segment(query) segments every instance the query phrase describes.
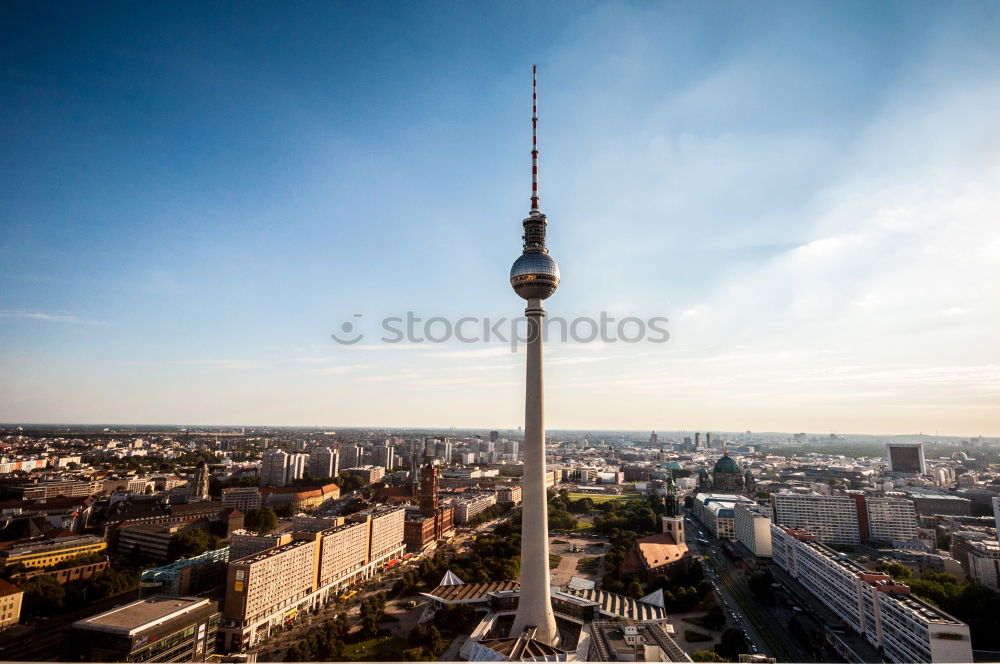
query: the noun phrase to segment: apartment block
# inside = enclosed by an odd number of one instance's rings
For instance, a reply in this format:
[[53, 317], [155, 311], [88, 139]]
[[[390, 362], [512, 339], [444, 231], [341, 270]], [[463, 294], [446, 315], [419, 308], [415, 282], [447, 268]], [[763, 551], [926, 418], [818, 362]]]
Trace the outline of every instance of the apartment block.
[[913, 502], [906, 499], [889, 497], [877, 498], [867, 497], [866, 501], [868, 526], [869, 531], [867, 539], [882, 542], [888, 542], [899, 541], [906, 542], [916, 539], [918, 526], [916, 512]]
[[846, 556], [819, 542], [817, 537], [809, 531], [772, 525], [771, 530], [774, 562], [796, 580], [810, 593], [874, 646], [882, 649], [883, 656], [890, 662], [973, 662], [972, 651], [968, 625], [909, 594], [909, 588], [884, 574], [874, 573], [848, 560]]
[[225, 647], [229, 649], [241, 649], [253, 645], [272, 628], [279, 627], [298, 614], [302, 602], [314, 594], [317, 588], [319, 542], [315, 540], [299, 540], [231, 562], [228, 566], [222, 628]]
[[260, 491], [257, 487], [231, 487], [222, 489], [222, 505], [227, 508], [233, 508], [245, 513], [253, 509], [260, 509], [262, 505], [262, 497]]
[[405, 552], [404, 531], [405, 509], [401, 507], [390, 507], [367, 510], [348, 517], [348, 521], [357, 522], [369, 521], [370, 525], [369, 556], [369, 563], [375, 566], [385, 563], [400, 556]]
[[855, 545], [860, 543], [858, 508], [854, 499], [846, 496], [826, 496], [814, 493], [800, 494], [788, 491], [783, 491], [771, 496], [771, 503], [774, 523], [796, 529], [805, 529], [814, 534], [818, 541], [826, 544]]
[[738, 503], [733, 507], [734, 517], [734, 528], [736, 539], [756, 556], [761, 557], [770, 557], [772, 553], [771, 535], [772, 515], [770, 508], [756, 504]]
[[331, 601], [332, 595], [351, 582], [374, 575], [377, 571], [399, 558], [404, 552], [404, 509], [400, 507], [371, 509], [348, 516], [345, 524], [316, 532], [295, 532], [292, 541], [230, 562], [227, 572], [225, 611], [221, 629], [225, 650], [243, 650], [254, 645], [301, 612]]
[[265, 551], [292, 542], [292, 535], [288, 533], [279, 533], [262, 535], [246, 530], [237, 530], [230, 535], [229, 560], [233, 561]]
[[516, 505], [520, 504], [522, 500], [522, 490], [520, 486], [515, 485], [511, 486], [501, 487], [497, 489], [497, 503], [512, 503]]
[[329, 479], [337, 476], [339, 472], [339, 456], [338, 452], [327, 447], [318, 447], [309, 453], [309, 459], [308, 474], [311, 479]]
[[455, 513], [455, 522], [459, 524], [464, 524], [469, 522], [477, 515], [497, 503], [497, 493], [485, 493], [455, 501], [454, 505]]
[[972, 543], [968, 555], [968, 561], [969, 575], [979, 584], [995, 591], [1000, 591], [1000, 542], [993, 539], [984, 539]]
[[339, 586], [332, 589], [338, 590], [340, 586], [354, 580], [358, 575], [363, 573], [369, 561], [369, 552], [370, 524], [367, 521], [347, 524], [322, 531], [320, 577], [319, 582], [321, 587]]

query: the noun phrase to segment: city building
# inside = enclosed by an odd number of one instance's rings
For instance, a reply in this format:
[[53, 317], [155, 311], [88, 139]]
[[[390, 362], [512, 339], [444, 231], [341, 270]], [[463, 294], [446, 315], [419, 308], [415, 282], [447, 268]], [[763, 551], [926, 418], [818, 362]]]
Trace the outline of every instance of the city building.
[[451, 505], [440, 505], [439, 470], [430, 463], [420, 469], [419, 509], [407, 509], [404, 524], [404, 535], [407, 551], [414, 553], [422, 551], [454, 532], [455, 510]]
[[374, 447], [374, 465], [380, 466], [390, 472], [395, 468], [396, 448], [387, 442]]
[[926, 490], [914, 489], [908, 489], [905, 494], [907, 498], [913, 502], [917, 514], [924, 515], [936, 515], [967, 516], [971, 515], [972, 503], [970, 499], [957, 495]]
[[676, 644], [672, 637], [673, 629], [666, 620], [638, 621], [594, 621], [590, 626], [589, 652], [586, 660], [594, 662], [613, 662], [617, 661], [638, 662], [691, 662], [691, 658]]
[[195, 472], [192, 491], [192, 495], [197, 498], [205, 500], [210, 499], [210, 480], [211, 474], [207, 464], [203, 459], [198, 465]]
[[886, 455], [889, 473], [903, 475], [925, 475], [927, 470], [923, 447], [923, 443], [886, 443]]
[[693, 506], [694, 517], [699, 521], [717, 538], [721, 539], [736, 540], [734, 508], [736, 504], [743, 503], [753, 504], [752, 500], [743, 496], [731, 494], [699, 493], [694, 497]]
[[227, 573], [223, 619], [221, 629], [224, 635], [224, 647], [228, 650], [236, 649], [241, 650], [253, 645], [261, 638], [270, 634], [271, 629], [280, 627], [297, 615], [299, 610], [310, 607], [320, 599], [302, 607], [302, 602], [314, 596], [317, 585], [319, 543], [314, 540], [299, 540], [230, 562]]
[[823, 544], [856, 545], [860, 543], [860, 535], [858, 519], [858, 506], [853, 498], [845, 496], [826, 496], [815, 493], [801, 494], [785, 490], [771, 495], [771, 504], [774, 524], [808, 530]]
[[274, 510], [288, 509], [291, 513], [304, 512], [309, 512], [321, 506], [328, 500], [337, 500], [340, 496], [340, 489], [336, 484], [332, 483], [317, 487], [282, 487], [261, 489], [261, 495], [264, 506]]
[[455, 500], [453, 504], [455, 512], [455, 523], [460, 524], [467, 524], [477, 515], [497, 503], [497, 494], [493, 492], [488, 493], [484, 493], [461, 499]]
[[21, 564], [28, 568], [47, 568], [84, 554], [101, 553], [107, 549], [107, 541], [103, 538], [90, 535], [73, 535], [49, 539], [31, 540], [15, 543], [6, 548], [0, 549], [0, 565], [7, 566]]
[[289, 471], [289, 454], [279, 449], [269, 449], [264, 452], [261, 460], [260, 477], [260, 486], [265, 487], [283, 487], [288, 483]]
[[12, 499], [23, 500], [36, 500], [54, 498], [59, 496], [72, 497], [84, 497], [101, 493], [104, 488], [100, 482], [65, 480], [56, 480], [11, 486], [8, 490], [9, 495]]
[[227, 508], [233, 508], [245, 514], [251, 510], [262, 508], [262, 497], [259, 487], [232, 487], [222, 489], [222, 505]]
[[185, 530], [198, 527], [196, 520], [187, 523], [177, 524], [124, 524], [117, 529], [117, 536], [115, 542], [115, 551], [121, 555], [128, 555], [137, 552], [141, 557], [157, 561], [166, 561], [174, 557], [171, 547], [174, 536]]
[[969, 575], [976, 583], [996, 591], [1000, 591], [1000, 542], [992, 539], [984, 539], [972, 543], [969, 549], [968, 558]]
[[359, 477], [367, 484], [378, 482], [383, 478], [385, 470], [383, 467], [379, 466], [365, 465], [367, 466], [352, 467], [343, 472]]
[[686, 544], [683, 517], [679, 516], [675, 505], [672, 509], [668, 506], [667, 513], [661, 517], [661, 533], [638, 539], [634, 551], [622, 562], [622, 571], [633, 570], [647, 581], [661, 575], [671, 577], [690, 568], [692, 557]]
[[860, 539], [891, 543], [892, 541], [908, 542], [917, 538], [918, 525], [916, 512], [913, 502], [904, 498], [882, 497], [866, 497], [864, 501], [866, 510], [859, 513]]
[[227, 546], [190, 558], [184, 558], [160, 567], [142, 570], [140, 581], [140, 597], [149, 597], [157, 595], [178, 596], [193, 595], [212, 588], [217, 585], [224, 576], [230, 550]]
[[339, 452], [328, 447], [319, 447], [310, 452], [309, 459], [309, 477], [313, 479], [327, 479], [336, 477], [339, 472]]
[[228, 561], [234, 561], [292, 542], [292, 535], [288, 533], [274, 533], [261, 535], [247, 530], [237, 530], [231, 534], [229, 539], [230, 543]]
[[294, 618], [299, 612], [313, 609], [329, 601], [340, 589], [357, 580], [367, 578], [397, 561], [405, 551], [403, 520], [405, 510], [400, 507], [370, 509], [348, 516], [345, 524], [314, 533], [295, 533], [292, 541], [230, 562], [227, 571], [223, 618], [220, 629], [225, 651], [246, 650]]
[[882, 651], [883, 657], [892, 662], [973, 662], [969, 626], [910, 594], [909, 588], [884, 574], [874, 573], [849, 561], [846, 556], [819, 542], [816, 536], [806, 530], [771, 525], [774, 562], [841, 619], [848, 626]]
[[207, 598], [158, 595], [130, 603], [73, 623], [67, 640], [66, 661], [113, 662], [203, 662], [214, 656], [219, 615], [217, 603]]
[[509, 486], [499, 487], [497, 490], [497, 502], [501, 504], [512, 504], [516, 506], [521, 503], [522, 491], [520, 486], [516, 485], [511, 485]]
[[736, 540], [748, 549], [755, 557], [770, 557], [772, 553], [771, 537], [772, 513], [770, 507], [749, 503], [739, 503], [734, 506], [734, 527]]
[[363, 465], [364, 459], [364, 453], [363, 449], [360, 445], [352, 444], [341, 446], [339, 450], [340, 460], [340, 464], [342, 468], [353, 468]]
[[19, 622], [24, 591], [12, 584], [0, 578], [0, 631], [18, 623]]

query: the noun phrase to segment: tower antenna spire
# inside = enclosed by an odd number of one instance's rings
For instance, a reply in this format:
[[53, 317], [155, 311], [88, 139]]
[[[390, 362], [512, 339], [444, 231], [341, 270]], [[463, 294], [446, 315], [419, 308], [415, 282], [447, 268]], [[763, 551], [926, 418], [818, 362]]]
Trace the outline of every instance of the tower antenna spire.
[[532, 180], [531, 213], [539, 212], [538, 181], [538, 158], [537, 135], [537, 124], [538, 120], [537, 109], [537, 65], [533, 65], [533, 76], [532, 131]]

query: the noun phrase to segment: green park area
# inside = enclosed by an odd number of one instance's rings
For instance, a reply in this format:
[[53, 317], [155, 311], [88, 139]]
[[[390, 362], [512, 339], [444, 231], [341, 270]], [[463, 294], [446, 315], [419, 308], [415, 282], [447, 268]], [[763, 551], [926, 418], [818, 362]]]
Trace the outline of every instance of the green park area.
[[625, 495], [603, 494], [597, 494], [570, 492], [568, 495], [571, 500], [579, 500], [585, 498], [589, 498], [595, 503], [600, 503], [612, 501], [641, 500], [643, 496], [637, 495]]

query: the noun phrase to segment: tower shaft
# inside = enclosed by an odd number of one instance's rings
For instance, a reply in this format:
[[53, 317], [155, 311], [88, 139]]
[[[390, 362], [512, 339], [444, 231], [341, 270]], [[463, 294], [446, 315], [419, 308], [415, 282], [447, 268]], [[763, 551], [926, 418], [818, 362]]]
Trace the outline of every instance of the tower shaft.
[[527, 301], [528, 339], [526, 350], [525, 430], [524, 471], [522, 485], [522, 530], [519, 603], [510, 635], [518, 635], [531, 626], [535, 628], [534, 638], [557, 646], [558, 634], [550, 598], [549, 547], [548, 534], [544, 418], [542, 321], [545, 314], [541, 299], [533, 298]]

